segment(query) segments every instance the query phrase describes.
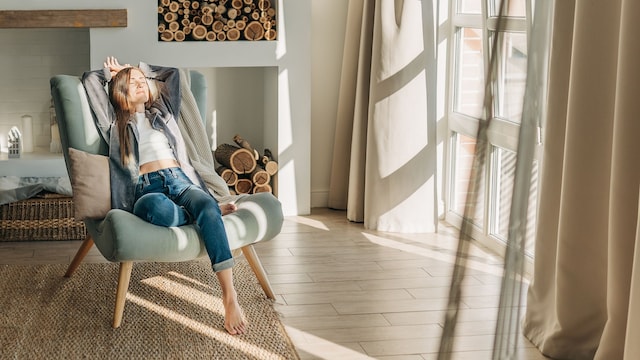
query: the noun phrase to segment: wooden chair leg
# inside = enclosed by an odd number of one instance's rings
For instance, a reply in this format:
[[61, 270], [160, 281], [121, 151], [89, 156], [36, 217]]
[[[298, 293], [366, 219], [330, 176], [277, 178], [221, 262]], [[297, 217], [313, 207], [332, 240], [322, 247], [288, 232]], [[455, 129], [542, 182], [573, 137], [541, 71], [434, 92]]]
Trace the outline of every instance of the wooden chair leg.
[[75, 271], [79, 266], [82, 261], [94, 244], [94, 240], [91, 236], [87, 234], [87, 236], [81, 245], [76, 254], [74, 258], [70, 264], [64, 276], [69, 278]]
[[113, 323], [112, 327], [117, 328], [121, 325], [127, 293], [131, 275], [133, 262], [131, 261], [120, 262], [119, 276], [117, 288]]
[[256, 276], [261, 286], [267, 297], [271, 299], [275, 299], [275, 295], [267, 276], [266, 272], [263, 267], [252, 244], [246, 246], [242, 247], [242, 251], [249, 264]]

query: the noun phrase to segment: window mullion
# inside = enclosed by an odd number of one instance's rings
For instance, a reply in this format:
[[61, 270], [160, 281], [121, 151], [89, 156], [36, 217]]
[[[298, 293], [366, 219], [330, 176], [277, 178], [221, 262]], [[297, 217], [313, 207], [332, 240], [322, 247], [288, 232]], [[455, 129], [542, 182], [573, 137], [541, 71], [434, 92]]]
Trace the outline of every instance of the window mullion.
[[[482, 233], [484, 237], [488, 237], [491, 231], [491, 225], [492, 183], [491, 185], [492, 178], [493, 158], [491, 150], [492, 147], [487, 138], [487, 145], [484, 150], [484, 163], [485, 171], [483, 172], [484, 180], [484, 201]], [[490, 19], [490, 8], [489, 0], [481, 0], [482, 4], [482, 13], [483, 27], [484, 61], [485, 75], [484, 77], [485, 83], [490, 82], [489, 86], [494, 94], [497, 90], [496, 85], [489, 75], [492, 71], [490, 58], [495, 55], [492, 52], [492, 46], [491, 31], [489, 27]], [[484, 100], [483, 119], [487, 121], [489, 116], [495, 115], [496, 104], [495, 102], [497, 97], [494, 97], [489, 104]], [[491, 109], [486, 109], [486, 106], [491, 106]], [[485, 90], [488, 88], [485, 84]], [[488, 95], [484, 94], [485, 98]]]
[[[507, 17], [502, 19], [502, 30], [512, 32], [527, 32], [528, 25], [526, 19], [518, 18], [511, 18]], [[494, 31], [497, 29], [498, 17], [487, 17], [486, 20], [486, 26], [490, 31]]]
[[452, 20], [454, 27], [464, 27], [483, 28], [485, 24], [481, 15], [473, 14], [453, 14]]

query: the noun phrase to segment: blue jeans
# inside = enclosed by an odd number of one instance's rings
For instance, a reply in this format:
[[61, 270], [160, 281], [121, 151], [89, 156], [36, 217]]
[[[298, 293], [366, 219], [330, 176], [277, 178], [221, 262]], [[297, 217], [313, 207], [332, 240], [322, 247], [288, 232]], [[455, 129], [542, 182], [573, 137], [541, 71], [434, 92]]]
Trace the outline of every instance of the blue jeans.
[[209, 194], [199, 187], [193, 184], [179, 167], [164, 169], [141, 175], [136, 186], [135, 199], [133, 213], [139, 217], [153, 224], [161, 226], [179, 226], [194, 222], [197, 226], [212, 264], [214, 272], [230, 268], [235, 264], [230, 249], [219, 206], [216, 200]]

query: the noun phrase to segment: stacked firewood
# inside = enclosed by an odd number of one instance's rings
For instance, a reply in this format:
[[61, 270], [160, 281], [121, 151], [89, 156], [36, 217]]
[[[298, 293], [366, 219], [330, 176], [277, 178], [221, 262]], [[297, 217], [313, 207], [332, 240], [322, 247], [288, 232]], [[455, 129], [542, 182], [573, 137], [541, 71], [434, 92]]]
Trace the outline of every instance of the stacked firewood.
[[233, 139], [236, 145], [228, 144], [222, 144], [218, 146], [214, 152], [214, 158], [220, 165], [216, 168], [216, 172], [225, 180], [232, 194], [245, 194], [263, 192], [269, 192], [273, 193], [273, 185], [274, 177], [278, 170], [278, 163], [274, 160], [273, 155], [269, 149], [265, 149], [262, 155], [250, 145], [250, 143], [237, 134]]
[[160, 41], [188, 41], [263, 40], [275, 40], [277, 35], [276, 28], [276, 17], [275, 0], [158, 0], [158, 35]]

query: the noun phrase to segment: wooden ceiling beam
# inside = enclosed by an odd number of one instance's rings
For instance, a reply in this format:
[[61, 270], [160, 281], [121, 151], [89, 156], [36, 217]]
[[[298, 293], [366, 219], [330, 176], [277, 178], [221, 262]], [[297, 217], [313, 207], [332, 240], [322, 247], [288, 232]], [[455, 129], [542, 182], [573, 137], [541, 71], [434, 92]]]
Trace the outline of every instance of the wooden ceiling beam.
[[0, 28], [82, 28], [105, 27], [127, 27], [127, 9], [92, 9], [90, 10], [0, 10]]

